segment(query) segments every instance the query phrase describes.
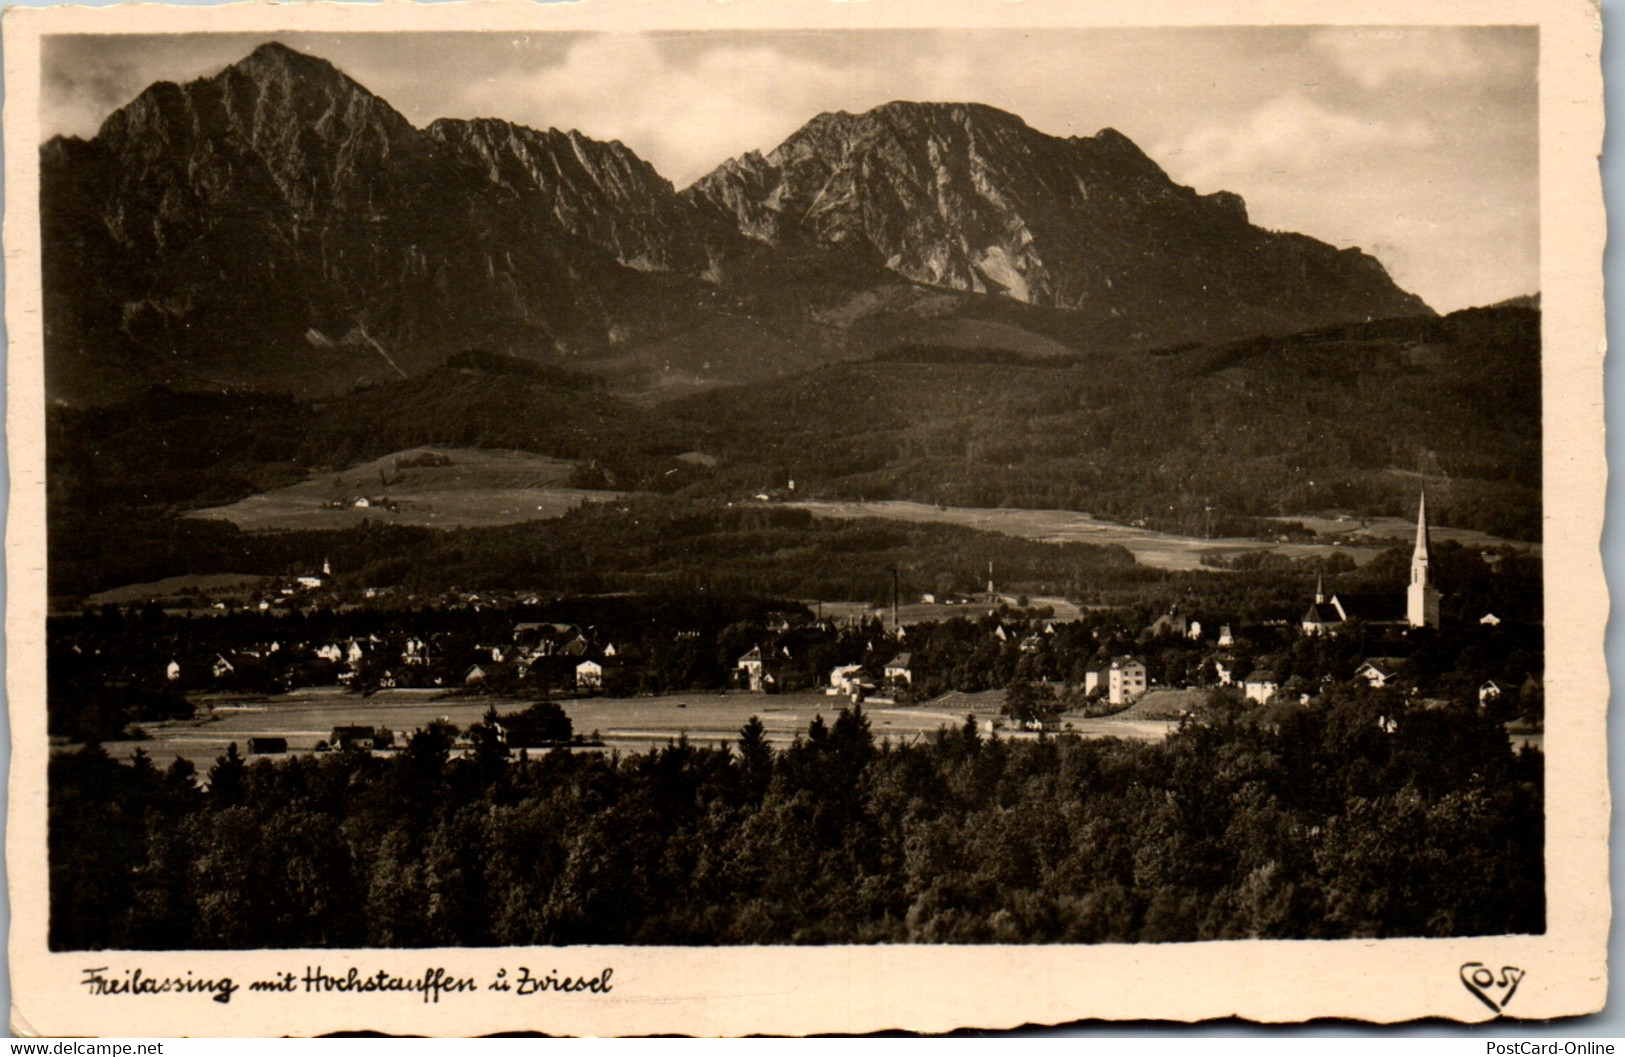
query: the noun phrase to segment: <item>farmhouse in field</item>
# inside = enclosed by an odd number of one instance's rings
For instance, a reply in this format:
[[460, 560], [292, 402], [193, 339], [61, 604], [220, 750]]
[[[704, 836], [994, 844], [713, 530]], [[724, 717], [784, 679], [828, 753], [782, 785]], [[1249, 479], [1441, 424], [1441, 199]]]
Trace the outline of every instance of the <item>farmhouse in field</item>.
[[329, 740], [329, 745], [336, 750], [354, 749], [364, 751], [391, 748], [394, 743], [393, 733], [387, 729], [356, 725], [343, 725], [335, 727]]

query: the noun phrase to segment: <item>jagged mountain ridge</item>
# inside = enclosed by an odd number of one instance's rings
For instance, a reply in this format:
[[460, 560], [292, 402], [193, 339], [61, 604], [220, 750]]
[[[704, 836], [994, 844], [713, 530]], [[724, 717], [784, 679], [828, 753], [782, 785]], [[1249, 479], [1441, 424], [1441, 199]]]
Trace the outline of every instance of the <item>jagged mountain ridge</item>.
[[735, 219], [742, 233], [771, 244], [858, 244], [868, 246], [893, 270], [915, 281], [962, 290], [1001, 293], [1024, 302], [1072, 309], [1108, 320], [1129, 317], [1148, 327], [1157, 316], [1197, 331], [1298, 328], [1361, 318], [1430, 314], [1421, 300], [1395, 286], [1377, 261], [1355, 250], [1340, 250], [1304, 236], [1272, 233], [1251, 225], [1241, 198], [1226, 191], [1204, 196], [1174, 182], [1128, 138], [1109, 128], [1091, 137], [1061, 139], [1034, 130], [1014, 115], [983, 105], [897, 102], [861, 114], [833, 113], [817, 117], [766, 156], [753, 153], [726, 163], [685, 192], [691, 198]]
[[[71, 402], [111, 399], [152, 382], [182, 387], [254, 386], [312, 394], [420, 372], [469, 346], [577, 367], [631, 363], [640, 378], [660, 368], [674, 339], [696, 348], [725, 333], [731, 362], [780, 374], [869, 348], [852, 324], [884, 317], [871, 333], [905, 334], [921, 314], [938, 333], [982, 298], [867, 297], [871, 288], [915, 284], [1064, 308], [1081, 348], [1151, 345], [1429, 311], [1365, 255], [1250, 227], [1239, 197], [1181, 189], [1119, 133], [1061, 141], [989, 106], [895, 103], [864, 115], [822, 114], [774, 151], [729, 162], [682, 193], [625, 145], [493, 119], [441, 120], [422, 130], [326, 61], [271, 42], [218, 74], [183, 85], [158, 82], [109, 118], [91, 141], [57, 138], [41, 147], [48, 394]], [[787, 344], [770, 318], [793, 319], [811, 338]]]
[[427, 128], [428, 135], [460, 160], [482, 167], [490, 184], [509, 193], [516, 204], [545, 213], [557, 226], [613, 254], [620, 263], [640, 270], [711, 274], [715, 255], [733, 234], [725, 227], [708, 223], [711, 218], [676, 193], [670, 181], [617, 140], [603, 144], [574, 131], [540, 131], [490, 118], [473, 120], [439, 119]]
[[563, 226], [546, 206], [587, 215], [606, 206], [588, 164], [626, 171], [643, 164], [620, 146], [568, 151], [581, 187], [593, 190], [597, 201], [567, 207], [568, 186], [544, 202], [496, 182], [471, 141], [448, 126], [423, 132], [328, 62], [270, 43], [221, 73], [183, 85], [157, 83], [112, 115], [91, 141], [57, 138], [41, 148], [48, 391], [53, 397], [94, 401], [154, 382], [187, 387], [248, 384], [308, 393], [417, 373], [464, 348], [479, 344], [534, 358], [565, 356], [605, 345], [612, 329], [659, 321], [694, 292], [668, 291], [617, 260], [671, 252], [631, 244], [632, 225], [608, 225], [607, 248], [594, 242], [601, 230]]

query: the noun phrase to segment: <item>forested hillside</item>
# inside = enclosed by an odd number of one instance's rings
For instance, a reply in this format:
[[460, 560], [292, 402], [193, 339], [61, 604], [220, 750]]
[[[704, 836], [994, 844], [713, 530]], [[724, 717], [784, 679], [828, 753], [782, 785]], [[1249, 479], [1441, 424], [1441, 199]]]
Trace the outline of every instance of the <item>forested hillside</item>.
[[[418, 444], [519, 448], [591, 464], [584, 485], [662, 492], [700, 501], [738, 501], [796, 481], [798, 498], [896, 498], [955, 505], [1063, 508], [1199, 535], [1228, 520], [1331, 511], [1409, 516], [1424, 484], [1436, 522], [1522, 539], [1540, 538], [1540, 371], [1538, 311], [1513, 307], [1342, 328], [1299, 336], [1117, 356], [1032, 356], [995, 350], [905, 346], [874, 361], [836, 365], [777, 383], [723, 390], [654, 407], [630, 404], [587, 375], [475, 352], [463, 353], [427, 376], [359, 389], [318, 404], [270, 395], [152, 392], [134, 401], [93, 410], [54, 409], [49, 420], [52, 574], [69, 594], [131, 581], [112, 569], [137, 554], [215, 554], [221, 546], [251, 551], [267, 544], [227, 542], [225, 529], [176, 523], [176, 516]], [[108, 554], [113, 525], [127, 555]], [[229, 563], [185, 571], [242, 571]]]
[[1418, 488], [1425, 482], [1437, 521], [1524, 539], [1540, 538], [1540, 344], [1538, 311], [1503, 308], [1461, 312], [1439, 320], [1401, 320], [1212, 346], [1187, 346], [1153, 354], [1038, 358], [983, 349], [906, 346], [870, 362], [837, 365], [765, 386], [714, 392], [673, 405], [671, 412], [703, 431], [708, 447], [724, 457], [718, 474], [737, 488], [795, 479], [801, 492], [860, 499], [911, 499], [950, 505], [1073, 509], [1200, 535], [1211, 515], [1279, 516], [1324, 511], [1413, 516]]

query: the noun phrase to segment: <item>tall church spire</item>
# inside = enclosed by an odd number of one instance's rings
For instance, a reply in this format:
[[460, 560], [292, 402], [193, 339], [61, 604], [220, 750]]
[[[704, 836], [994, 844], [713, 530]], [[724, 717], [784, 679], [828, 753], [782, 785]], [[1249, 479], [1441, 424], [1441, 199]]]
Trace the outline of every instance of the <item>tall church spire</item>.
[[1440, 592], [1431, 584], [1429, 545], [1429, 531], [1427, 522], [1424, 491], [1420, 499], [1415, 546], [1411, 563], [1410, 582], [1407, 591], [1407, 621], [1411, 627], [1439, 627]]
[[1420, 496], [1413, 564], [1418, 561], [1425, 564], [1429, 557], [1428, 548], [1429, 542], [1428, 527], [1426, 515], [1425, 489]]

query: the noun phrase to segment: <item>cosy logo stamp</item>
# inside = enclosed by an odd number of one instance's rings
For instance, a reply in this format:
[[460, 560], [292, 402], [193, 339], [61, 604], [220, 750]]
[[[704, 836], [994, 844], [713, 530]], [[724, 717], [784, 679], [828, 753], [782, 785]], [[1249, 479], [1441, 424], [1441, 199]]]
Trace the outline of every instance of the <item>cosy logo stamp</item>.
[[1459, 976], [1465, 988], [1495, 1013], [1501, 1014], [1510, 1003], [1526, 973], [1523, 969], [1511, 966], [1502, 966], [1498, 973], [1481, 962], [1466, 962], [1459, 968]]

